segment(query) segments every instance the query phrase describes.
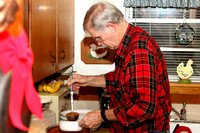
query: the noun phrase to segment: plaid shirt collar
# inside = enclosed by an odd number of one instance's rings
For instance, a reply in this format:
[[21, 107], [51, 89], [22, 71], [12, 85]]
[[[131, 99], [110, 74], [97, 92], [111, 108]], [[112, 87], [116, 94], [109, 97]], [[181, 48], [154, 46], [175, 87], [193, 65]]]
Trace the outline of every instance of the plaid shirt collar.
[[119, 57], [124, 58], [124, 57], [126, 54], [125, 50], [126, 52], [128, 48], [131, 40], [131, 36], [130, 36], [135, 30], [135, 26], [131, 24], [129, 24], [127, 28], [124, 36], [117, 50], [116, 49], [116, 53], [114, 59], [119, 58]]

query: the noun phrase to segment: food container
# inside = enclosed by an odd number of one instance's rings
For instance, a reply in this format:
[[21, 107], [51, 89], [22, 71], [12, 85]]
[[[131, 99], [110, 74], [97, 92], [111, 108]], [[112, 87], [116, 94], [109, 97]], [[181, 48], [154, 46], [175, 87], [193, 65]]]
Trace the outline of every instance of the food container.
[[65, 111], [61, 112], [60, 119], [61, 119], [59, 123], [60, 129], [63, 131], [80, 131], [82, 130], [82, 126], [81, 128], [78, 124], [81, 119], [89, 112], [93, 110], [75, 110], [73, 111], [79, 113], [79, 118], [75, 121], [68, 121], [66, 117], [66, 114], [71, 112], [71, 110], [67, 110], [69, 111]]

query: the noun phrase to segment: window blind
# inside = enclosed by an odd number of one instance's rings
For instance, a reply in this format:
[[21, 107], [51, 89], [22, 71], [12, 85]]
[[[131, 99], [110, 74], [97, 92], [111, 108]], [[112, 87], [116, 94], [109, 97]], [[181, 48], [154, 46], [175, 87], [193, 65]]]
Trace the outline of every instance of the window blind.
[[[126, 13], [125, 15], [126, 19], [129, 23], [133, 23], [137, 26], [144, 29], [145, 30], [156, 40], [162, 51], [165, 59], [169, 76], [170, 81], [178, 81], [179, 77], [177, 76], [176, 69], [179, 63], [183, 62], [186, 67], [186, 65], [188, 60], [191, 59], [193, 60], [192, 69], [193, 67], [193, 75], [189, 78], [194, 82], [200, 82], [200, 10], [199, 8], [195, 9], [190, 9], [186, 10], [175, 8], [152, 8], [148, 7], [150, 8], [126, 8]], [[176, 28], [182, 24], [186, 23], [192, 27], [195, 32], [195, 37], [193, 42], [188, 45], [179, 44], [175, 38], [175, 32]]]

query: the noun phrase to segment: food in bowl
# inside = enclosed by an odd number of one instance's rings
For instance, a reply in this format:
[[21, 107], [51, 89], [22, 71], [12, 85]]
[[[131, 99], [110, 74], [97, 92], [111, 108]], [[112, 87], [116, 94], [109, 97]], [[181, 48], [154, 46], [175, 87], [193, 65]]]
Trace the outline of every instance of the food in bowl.
[[79, 117], [79, 113], [75, 112], [71, 112], [66, 114], [66, 118], [70, 121], [76, 121]]

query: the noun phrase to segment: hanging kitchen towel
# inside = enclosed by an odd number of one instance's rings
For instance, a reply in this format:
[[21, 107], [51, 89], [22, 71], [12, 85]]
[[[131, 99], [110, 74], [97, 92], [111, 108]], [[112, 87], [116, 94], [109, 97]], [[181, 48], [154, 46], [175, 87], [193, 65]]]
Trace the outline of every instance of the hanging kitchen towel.
[[42, 119], [42, 107], [39, 96], [38, 95], [33, 83], [32, 75], [33, 57], [33, 53], [31, 49], [28, 45], [28, 39], [26, 35], [24, 30], [22, 30], [20, 35], [14, 38], [6, 31], [0, 33], [0, 69], [1, 67], [3, 73], [5, 74], [11, 70], [12, 72], [11, 84], [11, 88], [9, 104], [9, 115], [12, 123], [14, 127], [18, 128], [27, 132], [29, 128], [25, 126], [24, 125], [21, 119], [21, 110], [24, 97], [28, 107], [32, 114], [33, 114], [39, 118]]

